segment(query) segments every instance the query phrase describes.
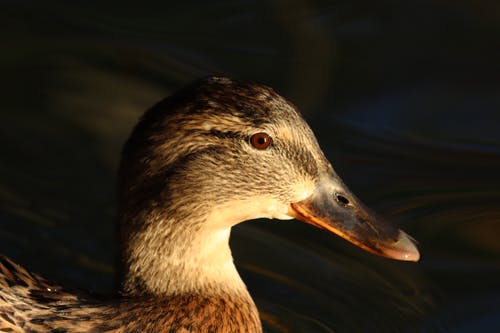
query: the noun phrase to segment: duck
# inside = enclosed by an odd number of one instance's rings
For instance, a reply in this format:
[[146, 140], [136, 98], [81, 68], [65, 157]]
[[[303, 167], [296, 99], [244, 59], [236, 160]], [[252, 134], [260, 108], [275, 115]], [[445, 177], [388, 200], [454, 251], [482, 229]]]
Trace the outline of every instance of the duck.
[[6, 256], [0, 256], [0, 332], [243, 332], [256, 333], [263, 332], [258, 310], [234, 264], [229, 244], [231, 228], [244, 221], [256, 219], [298, 220], [339, 236], [367, 251], [395, 260], [418, 261], [420, 256], [415, 240], [366, 207], [345, 185], [323, 153], [313, 133], [296, 106], [268, 86], [221, 76], [210, 76], [196, 81], [157, 103], [143, 114], [123, 148], [118, 174], [117, 199], [117, 233], [119, 248], [118, 274], [120, 278], [120, 290], [116, 297], [105, 298], [86, 291], [70, 289], [47, 280], [19, 265]]

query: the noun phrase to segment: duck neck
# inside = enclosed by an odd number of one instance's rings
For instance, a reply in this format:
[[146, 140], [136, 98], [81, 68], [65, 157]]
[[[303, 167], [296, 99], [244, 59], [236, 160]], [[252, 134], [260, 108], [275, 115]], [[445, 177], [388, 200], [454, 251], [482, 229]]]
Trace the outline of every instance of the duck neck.
[[[154, 295], [169, 296], [185, 294], [201, 294], [209, 296], [231, 295], [251, 299], [246, 288], [235, 267], [229, 245], [231, 226], [218, 226], [217, 221], [212, 221], [211, 214], [207, 216], [187, 216], [181, 213], [158, 214], [153, 212], [134, 224], [142, 226], [138, 231], [130, 232], [127, 239], [122, 242], [127, 246], [122, 250], [123, 256], [124, 274], [122, 286], [122, 292], [128, 295]], [[183, 219], [163, 218], [165, 216], [183, 216]]]

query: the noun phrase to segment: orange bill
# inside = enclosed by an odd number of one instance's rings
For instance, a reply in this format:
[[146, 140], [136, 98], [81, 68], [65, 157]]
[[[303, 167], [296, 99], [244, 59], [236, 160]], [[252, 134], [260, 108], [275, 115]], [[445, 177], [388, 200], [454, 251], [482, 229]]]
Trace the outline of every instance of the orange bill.
[[411, 261], [419, 261], [420, 255], [414, 240], [404, 232], [391, 225], [370, 210], [354, 196], [334, 173], [322, 177], [313, 193], [306, 199], [299, 202], [291, 203], [289, 211], [289, 215], [301, 221], [326, 230], [343, 238], [365, 250], [378, 255], [398, 260]]

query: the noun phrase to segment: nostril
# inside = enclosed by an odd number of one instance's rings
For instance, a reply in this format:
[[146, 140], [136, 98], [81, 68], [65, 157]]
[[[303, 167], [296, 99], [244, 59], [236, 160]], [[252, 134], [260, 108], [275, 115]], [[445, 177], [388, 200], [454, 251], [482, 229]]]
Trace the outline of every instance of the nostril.
[[346, 206], [349, 204], [349, 200], [344, 196], [338, 193], [335, 193], [335, 197], [338, 202], [343, 205]]

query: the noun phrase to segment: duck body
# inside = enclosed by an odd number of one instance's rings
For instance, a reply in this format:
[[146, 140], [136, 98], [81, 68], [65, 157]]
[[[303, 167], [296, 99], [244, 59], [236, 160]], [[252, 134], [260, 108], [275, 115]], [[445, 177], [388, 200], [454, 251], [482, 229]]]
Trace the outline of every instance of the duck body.
[[160, 102], [145, 113], [134, 129], [124, 148], [118, 178], [118, 239], [120, 258], [118, 273], [121, 280], [120, 297], [103, 299], [89, 293], [69, 291], [29, 272], [6, 257], [0, 258], [0, 332], [250, 332], [262, 332], [258, 311], [235, 267], [229, 246], [230, 228], [243, 221], [259, 218], [297, 219], [341, 236], [364, 249], [379, 255], [401, 260], [418, 260], [418, 251], [407, 235], [383, 221], [364, 206], [345, 186], [323, 154], [311, 130], [294, 105], [267, 86], [219, 77], [210, 77], [198, 81]]
[[67, 290], [44, 279], [28, 271], [4, 256], [0, 256], [0, 332], [152, 332], [261, 332], [261, 324], [254, 303], [245, 296], [225, 295], [211, 296], [191, 294], [187, 295], [175, 295], [163, 297], [140, 297], [134, 298], [124, 297], [104, 300], [84, 291]]

